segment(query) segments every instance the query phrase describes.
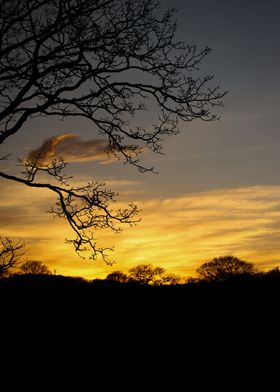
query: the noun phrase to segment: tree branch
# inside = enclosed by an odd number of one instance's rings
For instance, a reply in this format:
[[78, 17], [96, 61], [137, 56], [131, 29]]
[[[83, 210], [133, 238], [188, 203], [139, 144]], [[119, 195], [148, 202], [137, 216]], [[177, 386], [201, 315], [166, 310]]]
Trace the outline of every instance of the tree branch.
[[[10, 0], [1, 3], [0, 22], [0, 144], [24, 129], [23, 125], [35, 116], [78, 117], [92, 121], [93, 131], [105, 136], [108, 143], [108, 151], [144, 172], [154, 168], [145, 168], [139, 158], [141, 152], [148, 148], [157, 153], [161, 152], [164, 139], [179, 132], [180, 123], [196, 120], [211, 121], [218, 119], [214, 109], [222, 105], [222, 100], [226, 93], [212, 85], [213, 76], [197, 76], [200, 65], [211, 52], [208, 47], [199, 49], [194, 45], [186, 45], [176, 40], [175, 9], [163, 11], [156, 0]], [[93, 259], [99, 253], [105, 258], [103, 250], [97, 246], [93, 233], [97, 228], [108, 228], [119, 231], [119, 224], [135, 222], [134, 217], [138, 212], [134, 204], [123, 210], [112, 211], [109, 206], [114, 200], [115, 194], [105, 189], [103, 184], [93, 182], [82, 187], [70, 186], [63, 171], [66, 164], [57, 157], [52, 163], [44, 162], [39, 155], [35, 160], [20, 162], [24, 169], [23, 178], [0, 172], [0, 177], [31, 187], [50, 190], [57, 195], [58, 201], [53, 213], [66, 219], [76, 235], [76, 239], [70, 240], [78, 253], [91, 249]], [[141, 114], [149, 110], [154, 114], [151, 127], [143, 127]]]

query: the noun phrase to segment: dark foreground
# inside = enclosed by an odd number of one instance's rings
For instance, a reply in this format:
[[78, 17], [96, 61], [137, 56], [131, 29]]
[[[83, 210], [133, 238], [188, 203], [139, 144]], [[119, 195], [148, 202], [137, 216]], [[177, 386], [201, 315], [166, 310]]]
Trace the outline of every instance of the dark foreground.
[[124, 357], [130, 366], [136, 358], [145, 358], [144, 363], [176, 363], [182, 366], [197, 365], [233, 360], [242, 365], [253, 361], [263, 363], [272, 359], [279, 364], [280, 344], [280, 281], [242, 281], [223, 284], [214, 283], [210, 284], [195, 283], [184, 285], [153, 287], [131, 283], [121, 284], [117, 282], [97, 281], [91, 283], [78, 279], [59, 276], [39, 276], [25, 275], [0, 282], [2, 347], [8, 347], [7, 352], [17, 353], [17, 357], [22, 361], [27, 350], [39, 358], [46, 352], [57, 358], [70, 356], [77, 349], [86, 354], [91, 360], [98, 359], [106, 366], [115, 366]]

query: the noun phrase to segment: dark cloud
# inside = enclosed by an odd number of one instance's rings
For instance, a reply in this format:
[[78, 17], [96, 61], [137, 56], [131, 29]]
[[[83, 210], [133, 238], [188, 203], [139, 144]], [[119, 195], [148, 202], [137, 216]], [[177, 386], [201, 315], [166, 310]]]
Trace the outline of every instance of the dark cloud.
[[69, 162], [75, 162], [98, 161], [105, 163], [111, 162], [106, 151], [107, 146], [107, 142], [101, 139], [81, 140], [80, 136], [68, 133], [52, 137], [44, 141], [41, 146], [34, 150], [30, 151], [27, 157], [27, 160], [32, 160], [38, 157], [40, 161], [47, 162], [59, 157]]

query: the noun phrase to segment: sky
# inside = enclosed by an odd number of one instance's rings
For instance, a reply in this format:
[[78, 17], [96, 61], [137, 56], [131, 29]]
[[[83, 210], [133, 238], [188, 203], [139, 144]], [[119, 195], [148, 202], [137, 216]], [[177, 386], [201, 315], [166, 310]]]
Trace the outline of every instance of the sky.
[[45, 139], [49, 137], [49, 154], [64, 153], [69, 163], [69, 170], [77, 182], [81, 184], [90, 180], [104, 180], [110, 189], [119, 193], [118, 204], [124, 206], [132, 201], [139, 207], [141, 220], [136, 226], [125, 228], [119, 235], [108, 231], [99, 231], [96, 235], [102, 246], [115, 246], [110, 258], [116, 263], [108, 267], [102, 260], [92, 261], [81, 259], [64, 240], [72, 235], [65, 221], [54, 218], [47, 212], [55, 201], [52, 194], [46, 191], [28, 189], [21, 185], [1, 180], [0, 205], [0, 235], [22, 239], [30, 243], [25, 258], [42, 261], [58, 274], [82, 276], [88, 279], [105, 277], [114, 270], [126, 271], [137, 264], [146, 263], [164, 267], [167, 271], [184, 276], [194, 276], [197, 268], [203, 263], [213, 258], [230, 254], [252, 262], [263, 271], [280, 265], [280, 180], [279, 176], [280, 156], [279, 108], [280, 88], [280, 31], [279, 18], [280, 4], [277, 0], [260, 1], [246, 0], [233, 2], [218, 0], [162, 1], [163, 6], [177, 7], [178, 39], [203, 47], [207, 44], [213, 51], [200, 68], [203, 73], [215, 75], [215, 83], [228, 92], [224, 100], [224, 107], [217, 109], [221, 120], [213, 122], [196, 121], [182, 124], [180, 134], [165, 140], [163, 154], [145, 153], [142, 158], [143, 165], [154, 166], [158, 174], [140, 173], [133, 167], [114, 161], [110, 162], [102, 152], [102, 140], [96, 143], [97, 135], [90, 124], [76, 119], [61, 121], [45, 118], [36, 118], [25, 124], [20, 132], [5, 144], [5, 150], [14, 153], [9, 161], [0, 161], [2, 169], [11, 172], [17, 157], [23, 157], [39, 147]]

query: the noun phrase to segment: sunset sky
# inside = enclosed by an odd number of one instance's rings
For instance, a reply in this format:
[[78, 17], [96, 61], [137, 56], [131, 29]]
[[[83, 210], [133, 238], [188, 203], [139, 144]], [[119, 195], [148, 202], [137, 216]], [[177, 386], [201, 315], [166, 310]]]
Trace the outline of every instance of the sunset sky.
[[[262, 270], [280, 266], [280, 179], [279, 175], [280, 159], [279, 105], [280, 97], [280, 26], [279, 22], [280, 4], [278, 0], [259, 1], [241, 0], [232, 1], [216, 0], [187, 1], [179, 0], [163, 0], [162, 5], [177, 7], [178, 30], [177, 37], [187, 43], [210, 47], [213, 51], [200, 68], [203, 73], [215, 74], [215, 83], [228, 92], [224, 100], [224, 107], [217, 109], [221, 121], [209, 122], [195, 121], [181, 125], [181, 134], [165, 140], [163, 155], [147, 152], [142, 155], [142, 165], [154, 166], [158, 174], [140, 173], [133, 167], [109, 159], [103, 152], [104, 142], [89, 122], [76, 119], [61, 121], [40, 117], [26, 123], [20, 132], [6, 143], [2, 151], [14, 153], [9, 161], [0, 161], [2, 170], [12, 174], [18, 157], [22, 158], [41, 145], [47, 137], [51, 142], [50, 154], [63, 156], [69, 163], [68, 170], [79, 184], [92, 180], [105, 181], [109, 188], [119, 193], [118, 204], [123, 206], [134, 201], [140, 209], [141, 222], [133, 227], [125, 227], [120, 234], [98, 231], [97, 237], [101, 245], [115, 247], [109, 258], [117, 263], [109, 267], [101, 260], [94, 261], [82, 260], [64, 240], [73, 236], [65, 221], [54, 218], [47, 213], [55, 201], [54, 196], [47, 191], [29, 189], [21, 185], [0, 180], [0, 234], [12, 238], [26, 240], [29, 245], [25, 258], [42, 261], [58, 274], [81, 276], [89, 279], [104, 277], [114, 270], [125, 271], [139, 263], [149, 263], [166, 268], [170, 272], [186, 276], [193, 276], [196, 269], [204, 262], [216, 257], [230, 254], [254, 263]], [[143, 117], [143, 123], [148, 125], [149, 117]]]

